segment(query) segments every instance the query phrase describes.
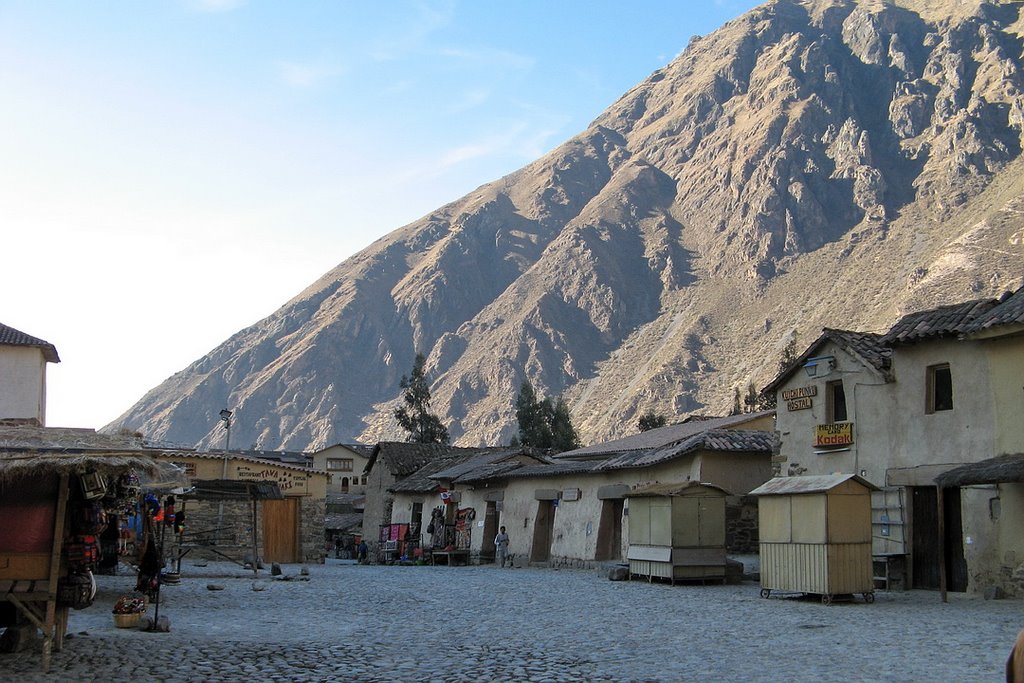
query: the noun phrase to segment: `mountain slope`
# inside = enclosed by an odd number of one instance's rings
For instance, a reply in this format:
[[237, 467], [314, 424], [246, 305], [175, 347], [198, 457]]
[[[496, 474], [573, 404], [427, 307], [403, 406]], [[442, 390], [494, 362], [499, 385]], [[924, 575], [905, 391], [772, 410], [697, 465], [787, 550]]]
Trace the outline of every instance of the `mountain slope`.
[[514, 398], [522, 378], [529, 377], [542, 395], [564, 393], [586, 443], [630, 433], [647, 409], [675, 418], [691, 412], [723, 412], [731, 406], [734, 387], [767, 382], [787, 341], [810, 342], [824, 326], [879, 330], [912, 308], [997, 293], [1021, 282], [1024, 251], [1021, 65], [1023, 21], [1017, 4], [924, 1], [872, 2], [775, 0], [692, 42], [678, 58], [621, 97], [584, 132], [535, 162], [386, 236], [330, 271], [270, 317], [239, 333], [153, 390], [114, 423], [160, 438], [202, 445], [217, 441], [218, 410], [232, 407], [237, 444], [295, 449], [342, 441], [402, 438], [390, 414], [416, 351], [427, 352], [435, 405], [460, 445], [504, 443], [515, 433]]

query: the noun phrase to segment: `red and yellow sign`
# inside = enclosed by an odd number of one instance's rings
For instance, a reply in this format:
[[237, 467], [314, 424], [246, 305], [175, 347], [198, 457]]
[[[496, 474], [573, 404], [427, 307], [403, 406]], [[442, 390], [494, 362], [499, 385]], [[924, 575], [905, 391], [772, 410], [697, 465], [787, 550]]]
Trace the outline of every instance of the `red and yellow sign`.
[[828, 447], [852, 445], [854, 443], [853, 434], [853, 423], [849, 422], [824, 424], [816, 426], [815, 443], [815, 447]]

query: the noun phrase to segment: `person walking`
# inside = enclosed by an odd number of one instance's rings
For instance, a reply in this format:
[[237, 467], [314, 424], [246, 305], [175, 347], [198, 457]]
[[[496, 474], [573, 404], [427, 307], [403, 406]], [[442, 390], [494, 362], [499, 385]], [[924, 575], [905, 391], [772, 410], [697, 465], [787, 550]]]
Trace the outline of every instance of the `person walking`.
[[[509, 536], [506, 532], [506, 527], [501, 525], [499, 532], [494, 539], [494, 543], [496, 547], [496, 562], [498, 562], [501, 568], [505, 568], [506, 559], [508, 558]], [[508, 565], [511, 567], [511, 560]]]

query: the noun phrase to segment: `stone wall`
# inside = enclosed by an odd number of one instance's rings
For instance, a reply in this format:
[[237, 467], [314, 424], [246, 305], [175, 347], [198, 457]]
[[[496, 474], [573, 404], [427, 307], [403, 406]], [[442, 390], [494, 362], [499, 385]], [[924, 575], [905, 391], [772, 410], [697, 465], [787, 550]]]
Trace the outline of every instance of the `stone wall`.
[[326, 500], [308, 497], [300, 499], [299, 509], [300, 519], [300, 542], [299, 555], [302, 562], [323, 564], [325, 560], [325, 524]]
[[[187, 555], [185, 561], [196, 559], [215, 560], [227, 559], [207, 548], [213, 548], [239, 562], [250, 562], [252, 558], [252, 502], [229, 501], [224, 503], [188, 500], [185, 505], [185, 529], [184, 542], [195, 546]], [[324, 521], [326, 503], [324, 499], [301, 497], [299, 501], [299, 533], [298, 554], [301, 562], [312, 563], [323, 563], [325, 558]], [[263, 562], [262, 506], [257, 503], [256, 530], [257, 558]], [[167, 527], [165, 535], [165, 554], [169, 563], [175, 555], [177, 539]]]
[[757, 554], [759, 550], [758, 519], [758, 511], [757, 498], [753, 496], [728, 497], [726, 508], [726, 546], [727, 552], [735, 554]]

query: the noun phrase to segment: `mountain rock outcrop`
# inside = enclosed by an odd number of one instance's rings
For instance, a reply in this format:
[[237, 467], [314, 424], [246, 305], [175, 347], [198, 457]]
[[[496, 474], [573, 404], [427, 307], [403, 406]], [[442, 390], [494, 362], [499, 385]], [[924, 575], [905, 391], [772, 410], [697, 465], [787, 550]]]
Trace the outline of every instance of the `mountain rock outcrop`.
[[879, 331], [913, 308], [991, 295], [1021, 284], [1024, 267], [1024, 75], [1024, 16], [1018, 3], [932, 0], [773, 0], [690, 44], [680, 56], [625, 94], [583, 132], [535, 162], [376, 241], [326, 274], [268, 318], [239, 333], [147, 394], [110, 426], [141, 430], [146, 436], [204, 446], [219, 441], [217, 412], [226, 405], [234, 410], [233, 443], [263, 448], [303, 449], [338, 442], [402, 438], [391, 414], [417, 351], [426, 353], [433, 384], [433, 404], [459, 445], [501, 445], [515, 433], [514, 400], [521, 381], [528, 377], [541, 395], [564, 395], [585, 443], [632, 433], [640, 415], [651, 410], [673, 420], [694, 412], [722, 413], [730, 409], [734, 388], [767, 383], [790, 339], [809, 344], [824, 326]]

